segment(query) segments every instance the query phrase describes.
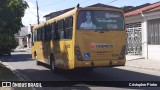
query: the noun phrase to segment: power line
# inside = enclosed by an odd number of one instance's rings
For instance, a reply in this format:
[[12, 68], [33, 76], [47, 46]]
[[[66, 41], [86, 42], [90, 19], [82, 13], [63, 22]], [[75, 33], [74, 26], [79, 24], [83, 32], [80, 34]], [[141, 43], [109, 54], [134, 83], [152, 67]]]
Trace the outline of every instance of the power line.
[[34, 13], [28, 8], [27, 10], [33, 14], [33, 15], [38, 16]]
[[114, 0], [105, 4], [110, 4], [119, 0]]
[[61, 1], [51, 4], [39, 7], [39, 8], [51, 6], [57, 4], [61, 3], [62, 2], [66, 0], [61, 0]]
[[82, 2], [79, 3], [82, 4], [91, 0], [86, 0]]
[[[52, 4], [45, 5], [38, 8], [42, 8], [42, 7], [45, 8], [45, 7], [48, 7], [54, 5], [60, 4], [61, 2], [64, 2], [65, 0], [61, 0], [62, 1], [56, 2]], [[85, 0], [81, 2], [79, 4], [83, 4], [92, 0]], [[118, 1], [118, 0], [114, 0], [105, 4], [109, 4]], [[40, 10], [45, 11], [46, 9], [45, 10], [44, 9], [40, 9]], [[47, 10], [48, 10], [48, 9]], [[32, 12], [33, 13], [33, 12]], [[35, 15], [35, 14], [34, 15]], [[36, 16], [37, 16], [37, 15]]]

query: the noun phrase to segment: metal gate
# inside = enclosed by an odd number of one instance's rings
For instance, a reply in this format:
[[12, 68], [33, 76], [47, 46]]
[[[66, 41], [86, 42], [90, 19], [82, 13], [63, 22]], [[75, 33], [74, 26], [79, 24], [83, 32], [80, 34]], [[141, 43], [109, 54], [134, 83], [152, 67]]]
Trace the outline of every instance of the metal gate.
[[136, 55], [142, 55], [142, 34], [141, 36], [142, 32], [141, 34], [142, 31], [141, 22], [137, 22], [139, 23], [134, 23], [126, 24], [126, 29], [127, 35], [126, 33], [127, 37], [127, 54]]

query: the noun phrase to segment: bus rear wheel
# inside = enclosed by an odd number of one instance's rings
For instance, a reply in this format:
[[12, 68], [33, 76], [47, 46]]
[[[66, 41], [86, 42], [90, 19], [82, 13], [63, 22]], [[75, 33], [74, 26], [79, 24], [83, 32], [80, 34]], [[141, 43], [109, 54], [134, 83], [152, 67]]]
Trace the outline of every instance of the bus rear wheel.
[[55, 66], [55, 61], [53, 56], [51, 54], [50, 59], [50, 68], [53, 73], [56, 73], [57, 72], [57, 68]]
[[36, 65], [40, 65], [40, 61], [39, 63], [38, 58], [35, 52], [35, 57]]

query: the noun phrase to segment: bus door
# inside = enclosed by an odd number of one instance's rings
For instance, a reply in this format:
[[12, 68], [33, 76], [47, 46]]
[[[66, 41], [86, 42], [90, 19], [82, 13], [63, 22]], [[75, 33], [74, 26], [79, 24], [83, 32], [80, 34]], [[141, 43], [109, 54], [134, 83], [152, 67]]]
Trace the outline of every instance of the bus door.
[[56, 38], [56, 39], [53, 43], [54, 47], [53, 52], [54, 50], [54, 55], [56, 67], [57, 65], [59, 68], [63, 68], [65, 63], [64, 61], [66, 60], [66, 53], [64, 51], [64, 47], [65, 49], [64, 44], [65, 40], [63, 34], [64, 36], [64, 31], [63, 30], [59, 30], [58, 33], [58, 38]]
[[73, 33], [73, 17], [72, 16], [65, 19], [65, 36], [64, 47], [64, 51], [66, 63], [67, 65], [66, 66], [71, 69], [72, 68], [74, 68], [74, 64], [73, 57], [74, 53], [73, 48], [74, 50], [73, 46], [74, 48], [73, 41], [73, 37], [72, 39]]
[[45, 35], [44, 31], [45, 33], [45, 28], [43, 27], [44, 28], [40, 28], [37, 30], [38, 38], [37, 36], [37, 41], [38, 41], [35, 46], [36, 46], [35, 49], [36, 47], [37, 58], [39, 61], [44, 62], [44, 55], [45, 43], [44, 41]]
[[60, 55], [57, 54], [57, 59], [60, 59], [58, 60], [57, 60], [57, 64], [58, 62], [61, 67], [62, 65], [62, 68], [68, 68], [69, 62], [69, 61], [72, 57], [73, 53], [73, 51], [71, 47], [73, 47], [72, 39], [73, 23], [73, 17], [69, 17], [64, 20], [60, 20], [62, 21], [57, 22], [59, 39], [58, 43], [56, 40], [57, 43], [55, 43], [57, 51], [57, 52], [61, 52], [59, 53]]
[[32, 37], [31, 35], [32, 41], [32, 59], [35, 59], [35, 42], [37, 42], [37, 30], [33, 31], [32, 32]]
[[43, 30], [43, 33], [45, 36], [43, 40], [42, 47], [43, 45], [43, 54], [45, 63], [49, 63], [48, 64], [50, 63], [49, 58], [50, 58], [49, 55], [50, 57], [51, 47], [50, 41], [51, 39], [51, 25], [47, 25], [43, 28], [45, 28], [45, 30]]

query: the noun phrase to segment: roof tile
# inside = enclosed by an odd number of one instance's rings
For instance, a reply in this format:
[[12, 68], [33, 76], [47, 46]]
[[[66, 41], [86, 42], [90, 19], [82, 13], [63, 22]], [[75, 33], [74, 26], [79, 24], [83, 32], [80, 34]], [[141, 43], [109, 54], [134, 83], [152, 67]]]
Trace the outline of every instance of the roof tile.
[[159, 2], [152, 4], [148, 6], [140, 8], [140, 9], [133, 10], [133, 11], [125, 13], [125, 16], [130, 16], [139, 14], [143, 12], [149, 12], [157, 10], [160, 10], [160, 2]]

